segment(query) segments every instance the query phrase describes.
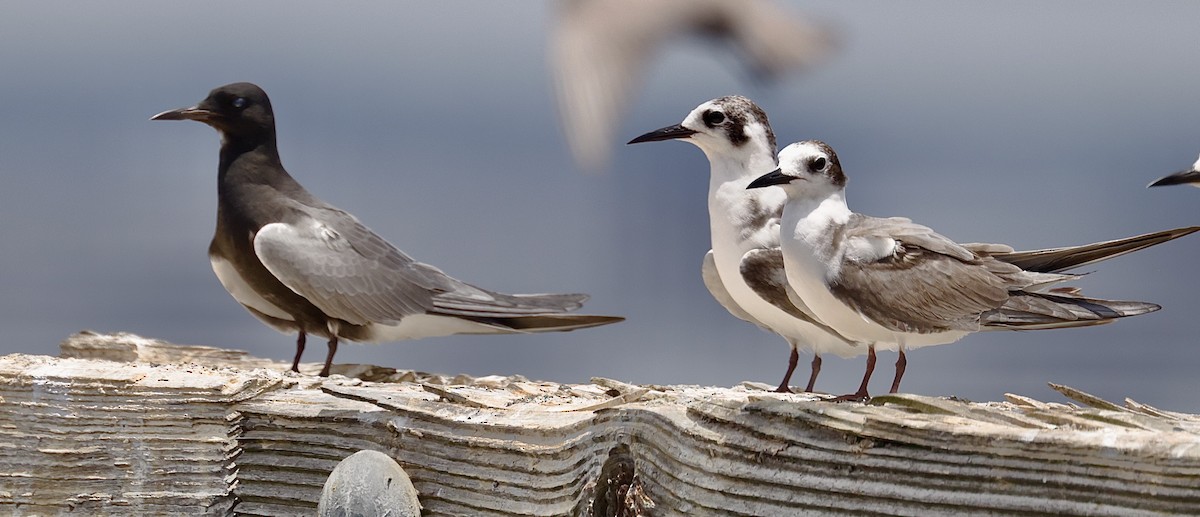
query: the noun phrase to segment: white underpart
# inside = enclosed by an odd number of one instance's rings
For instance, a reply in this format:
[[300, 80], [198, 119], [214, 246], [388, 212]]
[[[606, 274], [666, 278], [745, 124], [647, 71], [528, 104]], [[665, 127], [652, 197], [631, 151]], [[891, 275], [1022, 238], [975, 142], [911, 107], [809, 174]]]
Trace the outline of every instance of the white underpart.
[[[716, 269], [731, 298], [762, 325], [785, 338], [792, 347], [821, 354], [830, 353], [844, 357], [866, 354], [866, 346], [853, 346], [810, 323], [796, 318], [771, 304], [754, 292], [741, 276], [740, 267], [743, 256], [751, 250], [779, 246], [779, 220], [774, 220], [744, 239], [737, 222], [744, 219], [756, 199], [761, 207], [780, 206], [787, 197], [780, 189], [772, 188], [746, 190], [747, 185], [759, 176], [776, 169], [775, 157], [767, 151], [750, 153], [742, 157], [732, 156], [712, 151], [697, 143], [706, 154], [711, 164], [710, 188], [708, 201], [712, 247]], [[764, 143], [767, 137], [760, 126], [752, 125], [750, 135]]]
[[843, 261], [848, 255], [869, 261], [892, 253], [896, 247], [893, 239], [850, 239], [844, 242], [841, 249], [825, 253], [816, 245], [831, 228], [847, 223], [851, 213], [845, 202], [843, 191], [840, 190], [823, 199], [792, 199], [785, 207], [781, 228], [783, 239], [783, 253], [788, 282], [813, 316], [849, 338], [876, 343], [877, 348], [892, 350], [899, 348], [911, 349], [954, 342], [970, 332], [958, 331], [925, 334], [897, 332], [881, 326], [842, 302], [830, 290], [830, 281], [837, 278]]
[[517, 331], [497, 326], [489, 325], [451, 316], [445, 316], [429, 314], [417, 314], [404, 317], [399, 323], [394, 325], [370, 324], [368, 330], [368, 337], [361, 341], [367, 343], [375, 343], [463, 334], [516, 333]]
[[234, 268], [233, 264], [222, 258], [214, 255], [210, 255], [211, 265], [222, 286], [241, 304], [269, 316], [289, 321], [294, 321], [293, 317], [282, 309], [268, 301], [256, 292], [242, 277]]

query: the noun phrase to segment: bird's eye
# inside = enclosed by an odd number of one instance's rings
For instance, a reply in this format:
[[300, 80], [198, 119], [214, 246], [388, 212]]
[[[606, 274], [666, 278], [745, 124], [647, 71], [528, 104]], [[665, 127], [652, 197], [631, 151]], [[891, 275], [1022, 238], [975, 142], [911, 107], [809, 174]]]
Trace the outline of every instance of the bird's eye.
[[702, 117], [704, 122], [707, 126], [712, 127], [720, 124], [726, 121], [726, 117], [722, 112], [716, 111], [708, 111]]
[[239, 109], [244, 108], [247, 104], [247, 100], [243, 97], [236, 97], [231, 102], [232, 106]]
[[822, 157], [816, 157], [812, 162], [812, 168], [815, 170], [824, 170], [827, 164], [826, 158]]

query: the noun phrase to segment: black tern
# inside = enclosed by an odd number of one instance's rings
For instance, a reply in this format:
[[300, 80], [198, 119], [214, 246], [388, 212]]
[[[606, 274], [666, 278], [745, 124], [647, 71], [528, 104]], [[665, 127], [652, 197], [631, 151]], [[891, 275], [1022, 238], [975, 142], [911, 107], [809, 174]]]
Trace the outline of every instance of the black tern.
[[320, 376], [328, 376], [339, 341], [378, 342], [458, 334], [520, 333], [575, 330], [623, 321], [622, 317], [564, 314], [581, 307], [585, 294], [504, 294], [481, 289], [448, 276], [435, 267], [415, 261], [347, 213], [313, 196], [285, 171], [278, 155], [274, 114], [266, 92], [252, 83], [236, 83], [216, 88], [196, 106], [158, 113], [151, 120], [192, 120], [205, 123], [220, 132], [221, 144], [218, 171], [218, 213], [216, 230], [208, 252], [214, 271], [225, 289], [253, 315], [281, 332], [298, 334], [292, 370], [297, 371], [307, 334], [327, 338], [329, 350]]

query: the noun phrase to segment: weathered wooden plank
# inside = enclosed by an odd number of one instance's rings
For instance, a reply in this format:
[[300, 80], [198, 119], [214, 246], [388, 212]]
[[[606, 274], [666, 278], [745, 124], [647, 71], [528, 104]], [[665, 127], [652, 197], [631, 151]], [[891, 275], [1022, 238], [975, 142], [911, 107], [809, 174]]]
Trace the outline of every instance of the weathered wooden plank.
[[878, 397], [869, 404], [833, 404], [816, 395], [768, 393], [748, 385], [728, 389], [691, 386], [636, 386], [605, 378], [574, 386], [501, 377], [475, 379], [356, 365], [334, 368], [375, 381], [336, 376], [326, 380], [285, 371], [288, 365], [209, 347], [185, 347], [128, 335], [80, 334], [63, 343], [64, 358], [11, 355], [0, 358], [0, 464], [13, 467], [0, 474], [0, 510], [19, 515], [169, 513], [312, 515], [329, 471], [359, 449], [380, 451], [400, 462], [420, 494], [424, 515], [588, 515], [591, 510], [614, 512], [618, 484], [649, 515], [963, 515], [1200, 515], [1200, 418], [1127, 401], [1121, 406], [1064, 386], [1055, 388], [1084, 407], [1007, 394], [1005, 402], [975, 403], [905, 394]]

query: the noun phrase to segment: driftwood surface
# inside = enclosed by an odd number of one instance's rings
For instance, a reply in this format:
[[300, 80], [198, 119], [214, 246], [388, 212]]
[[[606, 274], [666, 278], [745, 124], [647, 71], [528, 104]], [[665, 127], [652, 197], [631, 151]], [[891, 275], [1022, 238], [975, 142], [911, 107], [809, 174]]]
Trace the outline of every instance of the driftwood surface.
[[84, 332], [65, 340], [59, 357], [12, 355], [0, 357], [0, 510], [11, 515], [190, 514], [313, 515], [326, 477], [339, 461], [359, 450], [378, 450], [397, 460], [413, 480], [426, 515], [922, 515], [1128, 515], [1200, 514], [1200, 417], [1164, 411], [1128, 400], [1120, 406], [1065, 387], [1056, 387], [1074, 403], [1048, 403], [1010, 394], [1004, 402], [974, 403], [913, 395], [880, 396], [868, 404], [834, 404], [812, 394], [775, 394], [758, 387], [636, 386], [597, 377], [590, 385], [570, 385], [507, 377], [447, 377], [362, 365], [337, 365], [331, 378], [285, 372], [287, 365], [217, 348], [173, 345], [128, 334], [106, 335]]

